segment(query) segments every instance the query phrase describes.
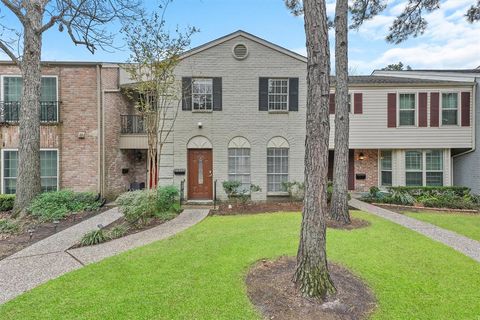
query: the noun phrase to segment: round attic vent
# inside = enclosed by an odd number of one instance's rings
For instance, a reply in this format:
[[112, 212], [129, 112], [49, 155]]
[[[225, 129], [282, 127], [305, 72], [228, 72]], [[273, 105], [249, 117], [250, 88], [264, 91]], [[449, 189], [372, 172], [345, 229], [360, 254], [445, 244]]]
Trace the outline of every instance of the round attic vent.
[[248, 55], [248, 49], [246, 45], [241, 43], [240, 44], [236, 44], [233, 49], [233, 55], [236, 59], [241, 60], [245, 59]]

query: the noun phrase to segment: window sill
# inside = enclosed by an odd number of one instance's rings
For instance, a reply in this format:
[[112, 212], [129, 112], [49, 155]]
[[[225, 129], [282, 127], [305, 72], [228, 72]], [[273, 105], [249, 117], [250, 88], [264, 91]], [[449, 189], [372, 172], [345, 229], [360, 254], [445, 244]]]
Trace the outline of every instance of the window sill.
[[269, 110], [268, 113], [271, 114], [287, 114], [290, 112], [287, 110]]
[[192, 113], [211, 113], [214, 111], [212, 110], [192, 110]]
[[288, 197], [289, 195], [289, 193], [287, 192], [267, 192], [267, 198], [268, 196], [275, 197]]

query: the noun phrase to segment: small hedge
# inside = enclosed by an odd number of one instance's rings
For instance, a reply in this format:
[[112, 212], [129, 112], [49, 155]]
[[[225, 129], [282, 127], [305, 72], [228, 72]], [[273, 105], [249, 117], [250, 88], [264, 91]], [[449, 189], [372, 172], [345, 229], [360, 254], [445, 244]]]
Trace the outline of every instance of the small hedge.
[[34, 199], [28, 209], [28, 212], [42, 221], [50, 221], [62, 219], [64, 218], [73, 212], [92, 211], [97, 209], [102, 205], [100, 198], [95, 193], [85, 192], [74, 192], [70, 190], [61, 190], [59, 191], [42, 193]]
[[465, 209], [476, 210], [480, 209], [480, 197], [470, 193], [470, 189], [466, 187], [454, 186], [449, 187], [390, 187], [387, 192], [382, 192], [379, 188], [375, 187], [370, 188], [369, 194], [363, 197], [364, 201], [371, 202], [402, 205], [409, 206], [416, 204], [420, 204], [426, 207], [433, 208]]
[[15, 199], [15, 195], [11, 194], [1, 194], [0, 197], [0, 211], [9, 211], [13, 209]]

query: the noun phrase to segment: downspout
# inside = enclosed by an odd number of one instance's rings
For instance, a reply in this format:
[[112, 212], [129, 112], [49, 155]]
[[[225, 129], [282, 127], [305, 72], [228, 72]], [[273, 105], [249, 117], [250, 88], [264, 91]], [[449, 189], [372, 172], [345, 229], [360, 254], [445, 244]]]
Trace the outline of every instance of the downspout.
[[480, 78], [475, 78], [475, 83], [473, 87], [472, 96], [472, 104], [473, 108], [472, 117], [472, 140], [473, 144], [472, 148], [466, 151], [452, 156], [452, 158], [456, 158], [473, 152], [476, 150], [476, 125], [477, 127], [476, 120], [476, 113], [477, 111], [476, 98], [479, 82], [480, 84]]
[[102, 152], [103, 148], [103, 111], [102, 94], [101, 85], [102, 87], [101, 78], [101, 72], [100, 65], [97, 64], [96, 68], [97, 80], [97, 121], [98, 153], [98, 176], [97, 189], [99, 193], [103, 196], [104, 194], [103, 181], [103, 156]]

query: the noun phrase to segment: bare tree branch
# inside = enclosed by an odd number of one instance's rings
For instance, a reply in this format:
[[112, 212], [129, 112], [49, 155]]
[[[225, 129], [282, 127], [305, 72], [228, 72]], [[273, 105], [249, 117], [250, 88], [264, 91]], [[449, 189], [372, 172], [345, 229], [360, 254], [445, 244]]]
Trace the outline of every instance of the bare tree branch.
[[26, 22], [26, 18], [24, 14], [21, 9], [21, 3], [16, 3], [15, 5], [12, 1], [6, 0], [1, 0], [2, 3], [10, 10], [15, 14], [22, 24], [23, 24]]
[[18, 58], [9, 47], [8, 45], [1, 40], [0, 41], [0, 49], [7, 54], [12, 61], [19, 66], [20, 66], [20, 62], [18, 59]]

